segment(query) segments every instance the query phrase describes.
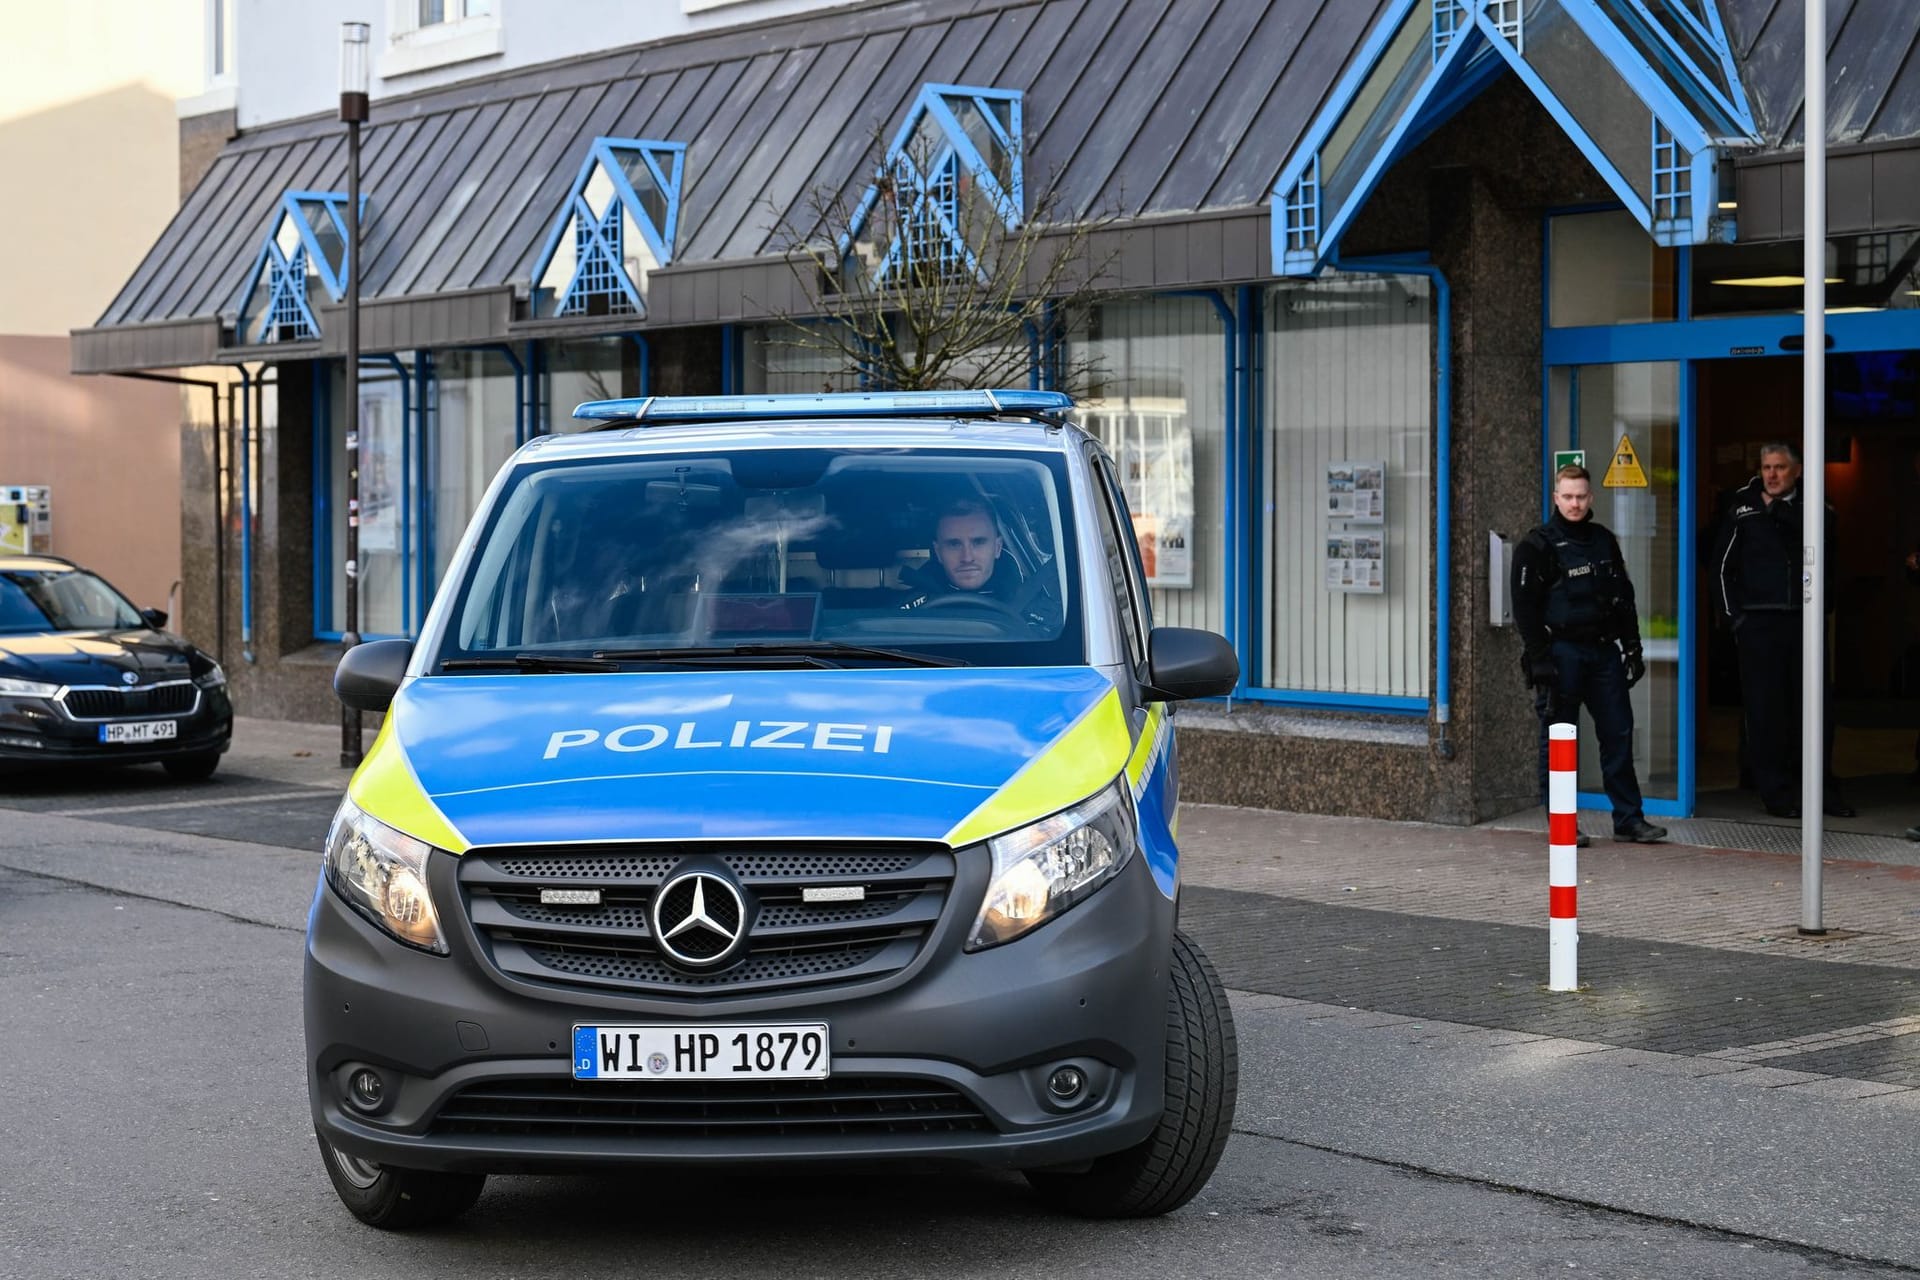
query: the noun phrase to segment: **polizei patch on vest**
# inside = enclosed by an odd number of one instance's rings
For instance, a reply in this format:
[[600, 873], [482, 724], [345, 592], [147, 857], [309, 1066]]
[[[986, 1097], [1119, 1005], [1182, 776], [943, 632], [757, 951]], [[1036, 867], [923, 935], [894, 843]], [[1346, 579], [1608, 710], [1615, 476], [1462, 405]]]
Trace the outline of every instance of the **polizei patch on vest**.
[[677, 751], [722, 749], [834, 751], [885, 754], [890, 751], [894, 726], [851, 723], [762, 720], [738, 720], [709, 722], [639, 723], [624, 725], [605, 732], [591, 728], [557, 730], [550, 735], [543, 758], [550, 760], [567, 750], [596, 746], [616, 753], [637, 753], [660, 749]]

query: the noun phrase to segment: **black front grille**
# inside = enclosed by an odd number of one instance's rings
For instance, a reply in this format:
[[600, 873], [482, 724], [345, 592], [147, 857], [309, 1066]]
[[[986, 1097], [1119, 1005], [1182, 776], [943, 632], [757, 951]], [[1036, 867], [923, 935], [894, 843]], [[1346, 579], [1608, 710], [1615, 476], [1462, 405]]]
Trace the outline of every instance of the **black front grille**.
[[994, 1132], [991, 1122], [964, 1093], [939, 1082], [888, 1078], [836, 1077], [824, 1081], [722, 1082], [579, 1081], [547, 1078], [495, 1082], [461, 1089], [442, 1108], [429, 1129], [432, 1135], [531, 1136], [566, 1138], [749, 1138], [973, 1132]]
[[139, 688], [117, 689], [70, 689], [64, 699], [69, 713], [77, 718], [98, 719], [134, 718], [183, 714], [193, 710], [197, 691], [190, 682]]
[[[470, 852], [461, 859], [460, 879], [469, 916], [493, 963], [507, 975], [547, 983], [656, 994], [738, 993], [871, 979], [898, 971], [913, 962], [946, 907], [954, 875], [953, 855], [935, 845], [850, 848], [755, 846], [511, 848]], [[731, 960], [714, 970], [682, 965], [666, 956], [652, 938], [648, 911], [661, 886], [691, 856], [722, 863], [742, 888], [750, 923], [746, 944]], [[588, 888], [603, 895], [599, 905], [546, 905], [538, 900], [543, 889]], [[802, 892], [808, 888], [860, 889], [859, 901], [806, 902]]]

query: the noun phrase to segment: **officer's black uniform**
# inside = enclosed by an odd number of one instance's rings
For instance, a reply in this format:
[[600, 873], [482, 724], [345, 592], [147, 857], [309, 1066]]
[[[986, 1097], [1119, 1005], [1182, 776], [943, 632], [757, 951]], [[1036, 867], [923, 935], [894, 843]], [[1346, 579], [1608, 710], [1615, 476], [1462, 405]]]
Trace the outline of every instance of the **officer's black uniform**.
[[1004, 555], [996, 564], [994, 572], [978, 591], [970, 591], [953, 585], [937, 560], [933, 559], [902, 575], [912, 594], [899, 606], [902, 611], [917, 610], [942, 597], [979, 595], [989, 598], [1023, 621], [1036, 632], [1056, 633], [1063, 620], [1063, 612], [1041, 577], [1029, 583]]
[[1557, 721], [1573, 722], [1583, 704], [1592, 719], [1617, 840], [1659, 840], [1667, 833], [1646, 821], [1632, 758], [1633, 719], [1628, 690], [1645, 672], [1633, 589], [1615, 535], [1592, 519], [1569, 522], [1556, 510], [1546, 523], [1529, 532], [1515, 549], [1512, 567], [1513, 611], [1523, 645], [1523, 668], [1535, 691], [1535, 706], [1541, 722], [1538, 779], [1543, 800], [1547, 790], [1547, 725]]
[[[1803, 504], [1799, 485], [1768, 503], [1761, 478], [1757, 477], [1732, 495], [1714, 546], [1715, 604], [1731, 623], [1738, 652], [1742, 701], [1746, 718], [1748, 759], [1765, 808], [1778, 816], [1798, 816], [1802, 693], [1802, 590]], [[1826, 813], [1851, 817], [1832, 772], [1833, 723], [1826, 715], [1823, 754]], [[1834, 546], [1835, 516], [1830, 508], [1825, 512], [1827, 547]], [[1833, 607], [1831, 590], [1827, 591], [1827, 608]]]

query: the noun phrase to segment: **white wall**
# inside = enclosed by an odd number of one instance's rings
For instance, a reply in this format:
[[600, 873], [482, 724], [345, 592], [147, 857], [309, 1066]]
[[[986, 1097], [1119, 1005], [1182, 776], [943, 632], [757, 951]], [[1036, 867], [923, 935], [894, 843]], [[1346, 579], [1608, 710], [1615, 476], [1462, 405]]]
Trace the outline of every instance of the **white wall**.
[[500, 53], [383, 79], [379, 74], [382, 56], [388, 52], [394, 0], [236, 0], [238, 123], [243, 129], [338, 108], [339, 29], [344, 20], [371, 23], [374, 75], [370, 96], [378, 100], [518, 68], [666, 38], [838, 6], [850, 0], [491, 0], [504, 46]]

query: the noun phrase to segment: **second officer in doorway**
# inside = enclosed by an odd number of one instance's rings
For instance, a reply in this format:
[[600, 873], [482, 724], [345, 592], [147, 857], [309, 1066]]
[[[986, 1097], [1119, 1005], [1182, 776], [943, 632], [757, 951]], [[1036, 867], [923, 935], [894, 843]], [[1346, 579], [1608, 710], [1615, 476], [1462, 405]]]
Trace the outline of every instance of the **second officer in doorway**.
[[1666, 837], [1667, 829], [1647, 822], [1632, 758], [1633, 717], [1628, 690], [1646, 674], [1633, 589], [1616, 537], [1591, 518], [1591, 476], [1584, 467], [1569, 464], [1555, 472], [1552, 516], [1522, 538], [1513, 555], [1511, 585], [1514, 618], [1523, 644], [1523, 670], [1535, 693], [1535, 707], [1540, 720], [1538, 783], [1544, 801], [1546, 790], [1548, 724], [1574, 721], [1583, 705], [1593, 722], [1605, 789], [1612, 806], [1615, 841], [1656, 843]]

